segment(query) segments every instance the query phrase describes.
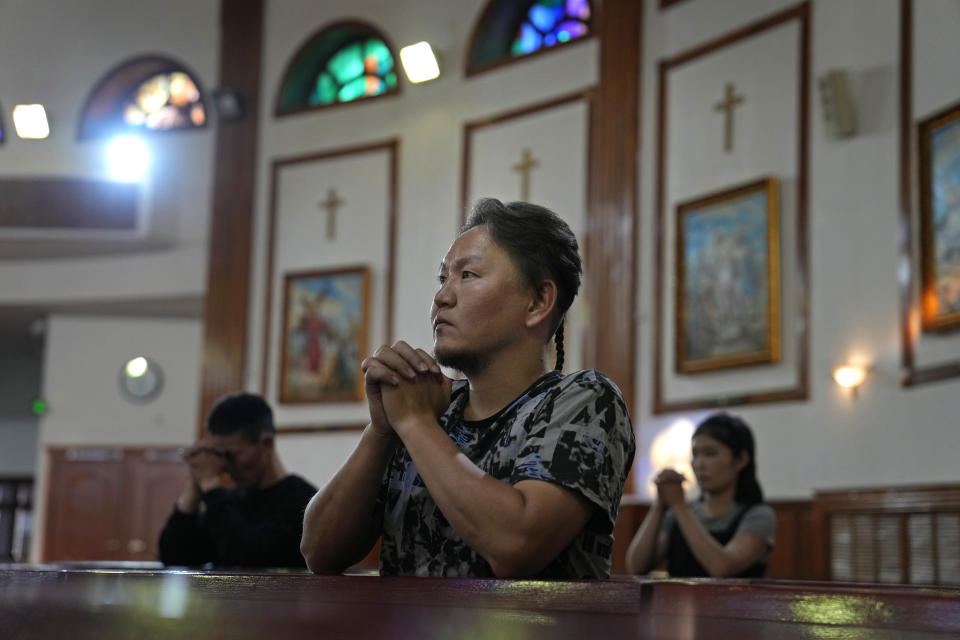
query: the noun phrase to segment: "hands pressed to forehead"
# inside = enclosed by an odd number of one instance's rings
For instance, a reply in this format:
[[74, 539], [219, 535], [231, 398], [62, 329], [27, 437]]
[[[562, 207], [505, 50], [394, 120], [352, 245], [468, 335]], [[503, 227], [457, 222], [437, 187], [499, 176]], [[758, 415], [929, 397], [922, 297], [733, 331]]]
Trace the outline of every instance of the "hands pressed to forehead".
[[186, 449], [181, 452], [181, 456], [188, 465], [194, 481], [202, 486], [214, 481], [222, 474], [227, 472], [228, 462], [228, 453], [222, 449], [215, 446], [209, 441], [201, 441]]
[[206, 455], [225, 456], [226, 452], [221, 448], [217, 447], [211, 442], [202, 440], [187, 448], [180, 450], [180, 454], [183, 459], [188, 462], [202, 455]]

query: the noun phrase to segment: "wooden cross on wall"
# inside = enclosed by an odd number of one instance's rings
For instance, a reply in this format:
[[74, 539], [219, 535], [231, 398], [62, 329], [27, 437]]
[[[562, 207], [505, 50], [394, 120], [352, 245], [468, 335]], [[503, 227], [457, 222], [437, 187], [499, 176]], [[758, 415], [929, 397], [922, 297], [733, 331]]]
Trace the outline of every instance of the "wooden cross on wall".
[[531, 150], [528, 148], [523, 148], [520, 161], [516, 164], [512, 166], [512, 169], [521, 174], [520, 201], [529, 201], [530, 192], [530, 175], [531, 171], [539, 166], [539, 161], [533, 157]]
[[724, 99], [714, 105], [714, 110], [725, 114], [724, 131], [724, 150], [727, 152], [731, 151], [733, 146], [733, 111], [735, 107], [743, 103], [746, 98], [742, 95], [736, 95], [733, 83], [727, 83], [725, 87], [725, 92]]
[[326, 237], [331, 240], [335, 238], [336, 230], [336, 213], [338, 208], [346, 202], [339, 198], [334, 187], [328, 190], [326, 199], [319, 204], [327, 212], [326, 227]]

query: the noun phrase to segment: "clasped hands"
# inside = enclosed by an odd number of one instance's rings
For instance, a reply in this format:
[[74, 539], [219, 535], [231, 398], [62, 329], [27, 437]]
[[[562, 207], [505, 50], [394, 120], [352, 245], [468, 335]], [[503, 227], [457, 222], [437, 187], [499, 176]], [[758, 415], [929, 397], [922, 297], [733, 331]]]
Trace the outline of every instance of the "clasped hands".
[[201, 440], [192, 446], [182, 451], [181, 456], [188, 465], [194, 484], [203, 492], [222, 485], [220, 478], [227, 470], [227, 461], [224, 452], [216, 447], [211, 442]]
[[445, 376], [432, 356], [421, 349], [415, 349], [403, 341], [398, 341], [391, 346], [383, 345], [376, 352], [361, 363], [373, 428], [384, 435], [395, 432], [402, 437], [405, 431], [431, 420], [435, 421], [449, 403], [453, 381]]
[[684, 475], [671, 468], [665, 468], [660, 471], [654, 479], [654, 483], [657, 489], [657, 498], [660, 503], [669, 508], [674, 508], [686, 503], [685, 495], [683, 489], [682, 484], [686, 479]]

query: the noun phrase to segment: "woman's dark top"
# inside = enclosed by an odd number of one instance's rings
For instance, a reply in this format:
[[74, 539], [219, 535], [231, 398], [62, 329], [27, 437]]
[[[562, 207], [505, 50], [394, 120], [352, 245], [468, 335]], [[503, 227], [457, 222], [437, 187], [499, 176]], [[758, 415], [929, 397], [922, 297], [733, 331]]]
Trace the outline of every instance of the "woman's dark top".
[[[741, 529], [752, 532], [765, 540], [771, 549], [773, 545], [773, 532], [775, 528], [775, 513], [766, 503], [750, 506], [736, 505], [731, 511], [713, 519], [704, 517], [699, 502], [692, 506], [695, 515], [720, 545], [726, 545]], [[668, 573], [675, 577], [710, 577], [706, 570], [696, 558], [687, 543], [675, 519], [670, 513], [671, 518], [665, 519], [664, 527], [668, 527], [669, 539], [667, 558], [668, 562]], [[768, 554], [735, 577], [764, 577], [766, 570]], [[744, 520], [749, 515], [749, 525], [743, 528]], [[728, 523], [724, 521], [732, 516]], [[716, 526], [719, 520], [720, 528]]]

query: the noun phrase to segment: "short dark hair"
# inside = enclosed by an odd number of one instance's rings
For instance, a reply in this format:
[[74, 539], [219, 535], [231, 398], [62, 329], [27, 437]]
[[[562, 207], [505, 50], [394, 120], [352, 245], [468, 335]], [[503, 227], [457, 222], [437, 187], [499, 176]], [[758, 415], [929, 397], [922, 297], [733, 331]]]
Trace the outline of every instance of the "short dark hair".
[[509, 254], [530, 286], [536, 288], [545, 280], [552, 280], [557, 286], [556, 312], [552, 320], [551, 331], [557, 342], [557, 370], [562, 367], [563, 318], [578, 293], [581, 282], [582, 266], [577, 239], [567, 223], [550, 209], [527, 202], [512, 202], [505, 204], [495, 198], [483, 198], [476, 202], [466, 222], [460, 230], [460, 235], [475, 227], [484, 226], [495, 242]]
[[756, 476], [756, 457], [754, 439], [749, 426], [740, 418], [723, 412], [719, 412], [709, 416], [697, 426], [693, 436], [704, 435], [711, 437], [730, 449], [735, 457], [739, 456], [742, 452], [746, 452], [749, 459], [747, 465], [739, 472], [734, 500], [739, 504], [748, 505], [763, 503], [763, 492]]
[[211, 435], [231, 435], [235, 433], [242, 433], [247, 440], [253, 442], [257, 441], [263, 433], [276, 433], [272, 410], [267, 402], [259, 395], [242, 391], [238, 391], [225, 394], [216, 401], [207, 418], [206, 429]]

